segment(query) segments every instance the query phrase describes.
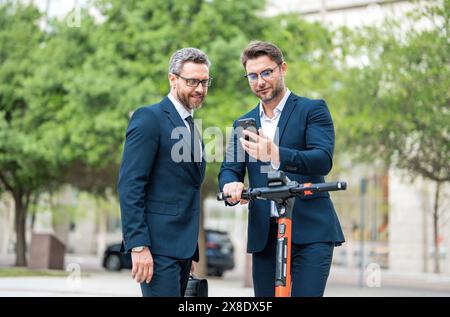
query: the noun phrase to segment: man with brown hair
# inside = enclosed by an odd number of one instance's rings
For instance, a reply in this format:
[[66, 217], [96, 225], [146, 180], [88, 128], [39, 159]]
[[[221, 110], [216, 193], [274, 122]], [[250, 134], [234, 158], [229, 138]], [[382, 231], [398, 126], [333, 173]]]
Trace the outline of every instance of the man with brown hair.
[[[234, 134], [219, 174], [219, 185], [224, 194], [231, 196], [225, 204], [230, 205], [248, 203], [241, 196], [245, 174], [248, 173], [249, 187], [265, 187], [267, 183], [267, 171], [272, 170], [282, 170], [292, 180], [302, 183], [317, 183], [324, 182], [324, 176], [331, 171], [334, 145], [334, 129], [332, 119], [324, 100], [314, 100], [295, 95], [284, 85], [287, 66], [280, 49], [272, 43], [256, 41], [250, 43], [242, 53], [241, 58], [251, 90], [261, 100], [255, 108], [240, 118], [255, 118], [258, 130], [258, 134], [247, 131], [242, 132], [250, 139], [239, 138]], [[333, 247], [343, 243], [344, 239], [340, 224], [332, 203], [327, 192], [320, 192], [307, 197], [296, 198], [292, 218], [292, 248], [291, 252], [292, 296], [323, 296], [332, 260]], [[252, 253], [253, 265], [252, 269], [255, 296], [274, 296], [276, 256], [277, 218], [278, 214], [273, 201], [256, 200], [249, 203], [249, 218], [247, 252]], [[245, 150], [244, 161], [236, 160], [238, 152]]]

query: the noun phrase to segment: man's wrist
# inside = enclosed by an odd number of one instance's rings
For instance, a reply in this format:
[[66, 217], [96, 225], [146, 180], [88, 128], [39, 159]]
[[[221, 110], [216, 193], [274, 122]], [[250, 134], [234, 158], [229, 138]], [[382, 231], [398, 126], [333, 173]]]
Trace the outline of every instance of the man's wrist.
[[271, 146], [270, 158], [271, 164], [273, 167], [275, 166], [279, 167], [280, 164], [279, 149], [273, 142]]
[[139, 247], [135, 247], [130, 250], [133, 252], [138, 252], [138, 253], [143, 251], [146, 247], [147, 246], [137, 246]]

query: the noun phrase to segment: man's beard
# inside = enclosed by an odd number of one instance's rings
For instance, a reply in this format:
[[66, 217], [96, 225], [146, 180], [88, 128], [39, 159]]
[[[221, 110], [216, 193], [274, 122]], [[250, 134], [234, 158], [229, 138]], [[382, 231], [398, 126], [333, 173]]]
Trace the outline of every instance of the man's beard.
[[266, 97], [262, 95], [259, 95], [255, 93], [255, 95], [259, 98], [264, 102], [269, 102], [276, 98], [277, 97], [283, 92], [284, 88], [284, 81], [281, 77], [277, 82], [275, 87], [273, 88], [272, 93], [268, 96]]
[[[177, 91], [177, 97], [180, 102], [186, 109], [191, 110], [199, 109], [201, 108], [204, 97], [203, 96], [202, 101], [197, 104], [193, 104], [189, 103], [189, 94], [183, 94], [185, 95], [179, 94], [181, 93]], [[201, 94], [195, 94], [195, 96], [201, 96]]]

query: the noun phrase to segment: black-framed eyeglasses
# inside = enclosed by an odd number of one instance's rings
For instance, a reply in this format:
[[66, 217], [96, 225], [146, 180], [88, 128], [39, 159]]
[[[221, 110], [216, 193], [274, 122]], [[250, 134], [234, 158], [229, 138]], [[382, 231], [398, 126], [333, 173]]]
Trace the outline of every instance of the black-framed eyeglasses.
[[272, 79], [274, 70], [280, 67], [280, 63], [279, 65], [278, 63], [276, 68], [269, 68], [265, 70], [264, 70], [258, 74], [256, 73], [250, 73], [243, 76], [246, 78], [247, 78], [249, 82], [255, 82], [258, 80], [259, 76], [263, 79], [265, 80]]
[[202, 80], [191, 78], [186, 78], [178, 74], [173, 74], [181, 78], [186, 81], [186, 85], [190, 87], [198, 87], [199, 83], [200, 85], [200, 82], [203, 87], [208, 87], [211, 85], [213, 77], [209, 77], [208, 79]]

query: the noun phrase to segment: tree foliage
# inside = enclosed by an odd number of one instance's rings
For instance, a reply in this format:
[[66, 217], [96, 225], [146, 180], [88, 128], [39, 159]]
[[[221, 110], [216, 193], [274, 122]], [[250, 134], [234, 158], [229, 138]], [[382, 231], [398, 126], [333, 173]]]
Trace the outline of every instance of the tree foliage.
[[[430, 20], [432, 27], [400, 33], [397, 26], [390, 24], [384, 29], [343, 30], [337, 35], [317, 23], [310, 23], [291, 13], [269, 18], [262, 14], [266, 2], [257, 0], [240, 1], [224, 0], [164, 0], [142, 1], [96, 0], [89, 3], [100, 12], [100, 17], [92, 17], [87, 9], [81, 11], [79, 27], [70, 27], [65, 20], [50, 19], [44, 28], [42, 14], [32, 6], [5, 0], [0, 7], [0, 189], [9, 191], [16, 201], [16, 225], [20, 255], [18, 263], [24, 264], [24, 230], [27, 207], [32, 196], [68, 183], [98, 195], [115, 188], [125, 131], [131, 112], [140, 106], [155, 103], [169, 92], [167, 76], [169, 58], [174, 51], [183, 47], [198, 47], [207, 53], [212, 63], [210, 74], [214, 79], [203, 107], [195, 116], [203, 119], [203, 128], [217, 127], [224, 132], [236, 118], [255, 106], [257, 102], [243, 76], [244, 70], [240, 62], [240, 53], [250, 40], [258, 39], [275, 42], [283, 51], [288, 65], [286, 84], [295, 93], [309, 97], [326, 99], [334, 118], [339, 152], [348, 151], [366, 159], [380, 158], [412, 173], [440, 182], [449, 180], [449, 59], [448, 24], [449, 0], [444, 1], [445, 7], [418, 10], [413, 18]], [[217, 191], [216, 180], [220, 162], [208, 164], [204, 195]]]
[[353, 33], [344, 44], [347, 56], [359, 61], [356, 66], [345, 68], [338, 98], [342, 121], [340, 125], [344, 128], [345, 141], [360, 157], [370, 160], [380, 158], [399, 168], [409, 171], [410, 175], [423, 177], [438, 182], [450, 181], [450, 171], [447, 166], [450, 159], [450, 92], [448, 88], [450, 84], [449, 27], [449, 15], [448, 7], [424, 7], [409, 16], [412, 25], [424, 23], [423, 28], [400, 29], [405, 27], [406, 21], [388, 22], [384, 28], [366, 28]]

